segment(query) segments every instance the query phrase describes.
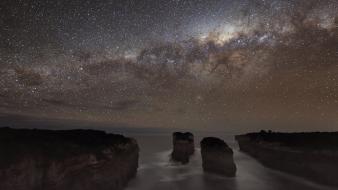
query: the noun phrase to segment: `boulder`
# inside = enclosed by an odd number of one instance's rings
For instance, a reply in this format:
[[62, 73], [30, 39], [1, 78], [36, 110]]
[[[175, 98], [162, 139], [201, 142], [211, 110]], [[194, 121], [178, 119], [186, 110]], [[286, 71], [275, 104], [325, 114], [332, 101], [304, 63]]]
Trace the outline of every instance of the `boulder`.
[[178, 162], [182, 162], [180, 163], [185, 164], [189, 162], [189, 160], [190, 156], [194, 154], [194, 137], [192, 133], [188, 132], [184, 133], [180, 132], [174, 132], [173, 135], [173, 150], [171, 156], [172, 160]]
[[109, 134], [102, 131], [88, 130], [78, 130], [60, 131], [29, 129], [22, 129], [0, 128], [0, 190], [61, 190], [106, 190], [110, 189], [119, 190], [126, 186], [128, 180], [135, 176], [138, 166], [139, 147], [135, 140], [121, 135]]
[[236, 166], [234, 162], [232, 149], [222, 140], [218, 138], [212, 137], [206, 137], [200, 142], [202, 159], [202, 163], [203, 169], [204, 171], [221, 175], [228, 177], [234, 177], [236, 173]]

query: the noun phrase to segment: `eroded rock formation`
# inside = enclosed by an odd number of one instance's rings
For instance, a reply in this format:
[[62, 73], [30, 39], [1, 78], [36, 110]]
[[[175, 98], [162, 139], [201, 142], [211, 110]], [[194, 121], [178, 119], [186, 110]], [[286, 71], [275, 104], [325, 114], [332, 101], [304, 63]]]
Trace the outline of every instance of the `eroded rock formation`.
[[0, 128], [0, 190], [94, 190], [117, 190], [121, 189], [127, 184], [128, 180], [135, 176], [138, 164], [139, 149], [136, 140], [119, 135], [109, 134], [102, 131], [86, 130], [53, 131], [48, 130]]
[[173, 151], [171, 155], [172, 160], [178, 162], [182, 162], [180, 163], [185, 164], [189, 162], [189, 160], [190, 156], [194, 154], [194, 137], [192, 133], [188, 132], [184, 133], [178, 132], [174, 132], [173, 135]]
[[235, 136], [238, 142], [241, 150], [249, 154], [266, 166], [275, 169], [286, 172], [303, 177], [315, 182], [327, 185], [338, 186], [338, 166], [337, 162], [338, 158], [338, 132], [326, 133], [312, 132], [314, 133], [279, 133], [262, 131], [259, 133], [252, 133]]
[[204, 171], [214, 173], [228, 177], [234, 177], [236, 174], [236, 166], [234, 162], [232, 149], [222, 140], [218, 138], [212, 137], [206, 137], [200, 142], [202, 159], [202, 163], [203, 169]]

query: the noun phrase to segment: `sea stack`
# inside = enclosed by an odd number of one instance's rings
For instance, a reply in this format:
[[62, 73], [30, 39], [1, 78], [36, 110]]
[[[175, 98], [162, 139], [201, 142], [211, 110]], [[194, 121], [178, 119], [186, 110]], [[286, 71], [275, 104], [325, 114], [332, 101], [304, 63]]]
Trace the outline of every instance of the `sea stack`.
[[182, 162], [180, 163], [185, 164], [189, 162], [190, 155], [191, 156], [194, 152], [194, 137], [192, 133], [188, 132], [183, 133], [181, 132], [174, 132], [173, 135], [173, 151], [171, 155], [172, 160], [178, 162]]
[[203, 170], [206, 172], [214, 173], [220, 175], [222, 175], [228, 177], [234, 177], [236, 174], [236, 166], [234, 162], [232, 149], [222, 140], [218, 138], [212, 137], [205, 137], [200, 143], [201, 148], [202, 162]]
[[121, 135], [109, 134], [102, 131], [90, 130], [78, 130], [60, 131], [29, 129], [22, 129], [0, 128], [0, 190], [42, 190], [46, 189], [53, 190], [105, 190], [110, 189], [119, 190], [126, 186], [127, 182], [136, 175], [138, 164], [139, 148], [135, 140]]

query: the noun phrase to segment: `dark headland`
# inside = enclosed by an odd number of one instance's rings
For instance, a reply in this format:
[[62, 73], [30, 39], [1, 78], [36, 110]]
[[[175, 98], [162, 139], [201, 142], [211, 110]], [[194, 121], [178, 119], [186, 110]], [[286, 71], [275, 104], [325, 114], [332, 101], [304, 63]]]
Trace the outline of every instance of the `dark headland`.
[[121, 189], [127, 184], [128, 180], [135, 176], [138, 165], [139, 148], [135, 140], [121, 135], [109, 134], [102, 131], [90, 130], [78, 130], [60, 131], [29, 129], [0, 128], [0, 190], [47, 190], [105, 190], [112, 189], [117, 190]]
[[262, 131], [258, 133], [250, 133], [243, 135], [239, 135], [235, 137], [239, 144], [240, 150], [249, 154], [268, 167], [303, 177], [315, 182], [327, 185], [338, 186], [338, 132], [320, 132], [298, 133], [283, 133]]

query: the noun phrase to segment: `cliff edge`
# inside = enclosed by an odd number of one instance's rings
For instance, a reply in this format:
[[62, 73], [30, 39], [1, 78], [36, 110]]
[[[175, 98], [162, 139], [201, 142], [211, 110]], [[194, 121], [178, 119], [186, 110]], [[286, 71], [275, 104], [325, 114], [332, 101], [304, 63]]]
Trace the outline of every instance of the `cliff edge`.
[[245, 152], [254, 157], [264, 165], [268, 167], [306, 178], [314, 182], [320, 183], [325, 185], [338, 186], [338, 181], [336, 180], [338, 176], [338, 166], [337, 162], [338, 158], [338, 132], [327, 132], [323, 133], [319, 132], [299, 133], [283, 133], [262, 131], [258, 133], [250, 133], [243, 135], [239, 135], [235, 137], [239, 145], [241, 151]]
[[121, 189], [127, 184], [128, 180], [135, 176], [138, 166], [139, 147], [134, 139], [128, 138], [121, 135], [109, 134], [102, 131], [90, 130], [78, 130], [56, 131], [49, 130], [27, 129], [0, 128], [0, 190], [7, 190], [69, 190], [117, 190]]

